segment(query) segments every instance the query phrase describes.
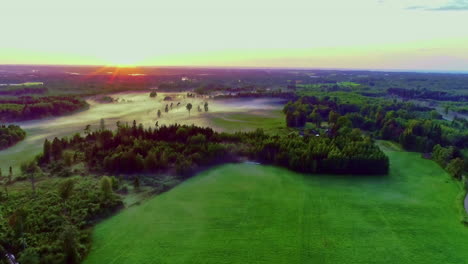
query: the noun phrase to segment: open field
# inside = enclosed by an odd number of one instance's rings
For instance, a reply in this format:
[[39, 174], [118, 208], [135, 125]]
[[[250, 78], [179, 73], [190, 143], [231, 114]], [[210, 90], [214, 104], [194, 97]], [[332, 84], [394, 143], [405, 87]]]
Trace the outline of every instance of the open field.
[[233, 112], [217, 113], [213, 113], [209, 115], [209, 122], [210, 126], [217, 130], [229, 132], [230, 131], [249, 131], [258, 128], [262, 128], [265, 132], [274, 131], [285, 130], [287, 129], [283, 115], [282, 111], [278, 109], [273, 111], [271, 110], [267, 111], [263, 110], [254, 110], [243, 112]]
[[41, 86], [45, 83], [41, 82], [23, 82], [25, 83], [12, 84], [4, 83], [0, 83], [0, 86]]
[[97, 225], [94, 230], [92, 250], [84, 263], [304, 263], [468, 263], [468, 252], [465, 245], [468, 240], [468, 229], [459, 222], [456, 199], [460, 187], [435, 163], [421, 158], [419, 154], [399, 151], [397, 146], [388, 145], [385, 149], [391, 160], [391, 174], [384, 177], [313, 175], [302, 175], [274, 167], [248, 164], [232, 164], [218, 167], [202, 173], [173, 189], [138, 206], [132, 207]]
[[[98, 129], [101, 117], [105, 120], [106, 127], [114, 129], [117, 121], [131, 124], [134, 120], [147, 126], [154, 126], [157, 120], [159, 125], [176, 123], [183, 124], [194, 124], [200, 126], [210, 126], [221, 131], [227, 130], [232, 132], [250, 130], [258, 128], [264, 128], [268, 130], [285, 127], [283, 115], [280, 111], [283, 101], [275, 99], [243, 99], [209, 100], [209, 112], [198, 112], [197, 107], [205, 101], [201, 98], [184, 98], [184, 94], [177, 94], [161, 93], [155, 98], [150, 98], [148, 93], [129, 92], [110, 95], [119, 102], [111, 103], [101, 103], [95, 98], [88, 98], [87, 102], [90, 104], [90, 109], [70, 115], [42, 120], [22, 122], [18, 123], [27, 133], [27, 138], [14, 146], [0, 152], [0, 167], [3, 171], [7, 171], [9, 166], [13, 166], [15, 173], [19, 172], [19, 166], [22, 162], [30, 160], [40, 152], [45, 138], [52, 139], [56, 137], [70, 136], [77, 132], [82, 132], [89, 123], [92, 129]], [[174, 102], [174, 108], [167, 113], [164, 112], [165, 105]], [[184, 106], [188, 103], [193, 103], [193, 108], [190, 115]], [[163, 101], [164, 96], [171, 96], [173, 101]], [[157, 109], [162, 111], [162, 118], [157, 118]], [[176, 106], [180, 101], [180, 107]]]

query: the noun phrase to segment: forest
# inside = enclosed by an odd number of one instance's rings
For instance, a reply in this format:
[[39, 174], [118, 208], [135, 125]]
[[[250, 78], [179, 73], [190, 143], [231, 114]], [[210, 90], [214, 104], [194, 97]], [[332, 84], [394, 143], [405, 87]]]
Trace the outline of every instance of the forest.
[[337, 133], [331, 137], [326, 135], [320, 136], [313, 135], [303, 136], [296, 133], [272, 136], [265, 134], [261, 129], [251, 132], [240, 132], [232, 134], [215, 132], [210, 128], [204, 128], [195, 126], [177, 125], [164, 126], [146, 129], [134, 122], [132, 126], [120, 125], [115, 133], [106, 129], [90, 132], [84, 137], [77, 134], [71, 138], [55, 139], [51, 142], [45, 140], [43, 154], [38, 159], [39, 165], [45, 170], [52, 170], [57, 167], [65, 169], [77, 163], [84, 162], [90, 170], [96, 173], [130, 174], [166, 172], [170, 171], [182, 177], [193, 174], [197, 169], [222, 163], [249, 160], [282, 166], [297, 171], [309, 173], [370, 174], [386, 174], [388, 170], [388, 159], [369, 137], [363, 136], [359, 130], [343, 125]]
[[[313, 96], [308, 96], [286, 104], [283, 110], [286, 116], [286, 124], [291, 127], [304, 127], [308, 123], [312, 124], [305, 130], [316, 131], [324, 130], [331, 135], [338, 134], [343, 125], [361, 129], [371, 134], [374, 138], [394, 141], [400, 143], [403, 148], [410, 151], [416, 151], [428, 154], [432, 153], [436, 162], [441, 152], [445, 152], [443, 162], [437, 161], [444, 169], [450, 164], [458, 168], [448, 170], [453, 176], [459, 178], [460, 171], [467, 170], [467, 157], [463, 157], [462, 150], [468, 147], [468, 120], [460, 118], [456, 118], [451, 121], [443, 120], [437, 112], [427, 107], [423, 107], [407, 102], [389, 101], [361, 104], [339, 103], [340, 99], [325, 97], [321, 99]], [[326, 126], [322, 125], [325, 120]]]
[[21, 86], [7, 86], [6, 88], [0, 89], [0, 96], [17, 96], [28, 95], [39, 94], [43, 94], [47, 93], [47, 88], [39, 86], [23, 86], [19, 85]]
[[468, 95], [452, 95], [448, 92], [444, 91], [433, 90], [421, 89], [413, 89], [393, 88], [388, 88], [388, 93], [392, 95], [397, 95], [403, 98], [410, 99], [429, 99], [445, 101], [464, 101], [464, 102], [468, 101]]
[[22, 96], [20, 97], [6, 97], [0, 98], [0, 121], [5, 122], [23, 121], [63, 115], [72, 113], [76, 111], [86, 109], [89, 105], [82, 99], [71, 96], [52, 96], [42, 97]]
[[[100, 219], [109, 215], [122, 207], [122, 202], [120, 197], [113, 192], [118, 189], [118, 183], [115, 178], [103, 177], [99, 182], [91, 177], [83, 178], [69, 178], [63, 181], [49, 181], [48, 184], [36, 190], [19, 192], [9, 194], [5, 182], [9, 181], [7, 177], [0, 179], [4, 182], [5, 192], [0, 193], [0, 252], [3, 256], [8, 252], [20, 256], [18, 260], [21, 264], [56, 263], [79, 263], [88, 251], [90, 242], [90, 226]], [[43, 173], [34, 162], [24, 167], [25, 177], [38, 177]]]
[[7, 148], [17, 143], [22, 140], [26, 137], [26, 132], [18, 126], [16, 125], [1, 125], [0, 128], [0, 150]]

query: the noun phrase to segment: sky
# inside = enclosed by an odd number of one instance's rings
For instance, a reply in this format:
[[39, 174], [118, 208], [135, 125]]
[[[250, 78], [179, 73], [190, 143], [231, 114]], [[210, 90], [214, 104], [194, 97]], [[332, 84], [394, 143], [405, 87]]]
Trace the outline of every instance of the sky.
[[0, 64], [56, 64], [150, 66], [193, 66], [260, 67], [322, 68], [468, 71], [468, 0], [234, 0], [198, 0], [194, 1], [170, 0], [133, 0], [129, 1], [107, 0], [85, 0], [75, 1], [53, 0], [17, 0], [2, 2], [0, 21]]

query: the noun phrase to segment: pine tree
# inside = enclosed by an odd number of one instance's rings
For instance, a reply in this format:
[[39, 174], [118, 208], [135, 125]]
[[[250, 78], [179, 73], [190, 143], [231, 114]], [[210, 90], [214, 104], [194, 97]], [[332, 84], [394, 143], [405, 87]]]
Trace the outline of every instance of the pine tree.
[[12, 181], [13, 175], [12, 166], [10, 166], [9, 169], [8, 182], [11, 183]]
[[105, 122], [103, 118], [101, 118], [100, 121], [100, 130], [103, 131], [105, 130]]
[[332, 124], [335, 124], [337, 121], [339, 117], [339, 114], [334, 111], [330, 111], [329, 116], [328, 122]]
[[33, 193], [35, 196], [36, 190], [35, 186], [36, 176], [41, 173], [41, 169], [40, 168], [35, 161], [30, 161], [32, 162], [23, 163], [21, 166], [21, 170], [24, 176], [26, 176], [30, 178]]
[[59, 160], [62, 156], [63, 147], [62, 149], [62, 143], [56, 136], [52, 142], [50, 150], [50, 154], [54, 159], [55, 160]]
[[5, 178], [3, 177], [1, 167], [0, 169], [0, 183], [4, 184], [3, 185], [6, 196], [8, 197], [8, 191], [7, 186], [8, 182], [6, 178], [5, 176]]
[[59, 195], [63, 200], [67, 200], [71, 195], [73, 191], [75, 182], [74, 181], [73, 179], [68, 179], [60, 183], [58, 190]]
[[134, 176], [133, 184], [136, 191], [139, 191], [140, 189], [140, 180], [138, 176]]
[[45, 163], [49, 163], [50, 162], [51, 154], [51, 144], [49, 140], [47, 139], [45, 139], [43, 147], [43, 160]]

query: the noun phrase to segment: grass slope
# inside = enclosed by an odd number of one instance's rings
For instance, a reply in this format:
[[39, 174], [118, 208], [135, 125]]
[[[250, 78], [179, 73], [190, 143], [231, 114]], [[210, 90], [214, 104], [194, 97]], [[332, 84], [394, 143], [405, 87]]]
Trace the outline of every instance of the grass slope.
[[468, 229], [460, 223], [455, 202], [459, 186], [441, 169], [434, 162], [420, 158], [421, 154], [387, 150], [391, 160], [391, 174], [386, 177], [366, 177], [310, 176], [297, 174], [280, 168], [246, 164], [226, 165], [204, 172], [162, 195], [158, 196], [139, 206], [132, 207], [101, 223], [94, 229], [92, 250], [85, 263], [275, 263], [468, 263]]

